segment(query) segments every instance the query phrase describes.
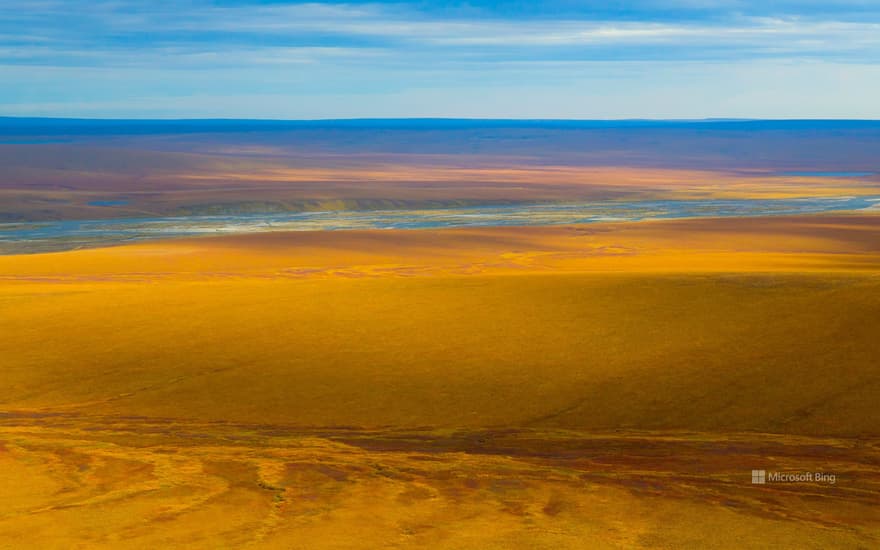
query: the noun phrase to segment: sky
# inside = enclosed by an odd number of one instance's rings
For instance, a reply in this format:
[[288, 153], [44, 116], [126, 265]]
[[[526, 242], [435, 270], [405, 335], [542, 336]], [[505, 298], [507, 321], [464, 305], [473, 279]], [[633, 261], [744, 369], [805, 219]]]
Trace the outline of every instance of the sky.
[[237, 0], [0, 0], [0, 116], [56, 116], [124, 118], [275, 118], [298, 119], [380, 117], [567, 118], [592, 119], [641, 118], [880, 118], [880, 0], [687, 0], [413, 1], [340, 3]]

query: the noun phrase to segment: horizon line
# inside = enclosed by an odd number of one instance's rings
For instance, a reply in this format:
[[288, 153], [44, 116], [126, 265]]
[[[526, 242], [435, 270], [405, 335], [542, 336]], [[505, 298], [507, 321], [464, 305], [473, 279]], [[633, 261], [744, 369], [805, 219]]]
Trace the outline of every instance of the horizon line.
[[880, 122], [880, 118], [806, 117], [767, 118], [761, 117], [722, 117], [676, 118], [624, 117], [605, 118], [513, 117], [462, 117], [440, 116], [384, 117], [344, 117], [298, 118], [240, 117], [103, 117], [0, 115], [0, 121], [75, 121], [120, 122], [154, 121], [159, 122], [198, 122], [202, 121], [247, 122], [331, 122], [408, 121], [418, 122], [423, 121], [512, 122], [660, 122], [683, 123], [718, 122], [792, 122], [803, 121]]
[[610, 121], [716, 121], [781, 120], [815, 120], [809, 118], [769, 119], [742, 117], [665, 118], [633, 117], [598, 118], [525, 117], [521, 118], [511, 117], [421, 116], [384, 117], [372, 116], [300, 118], [242, 117], [113, 117], [96, 116], [90, 117], [77, 116], [0, 115], [0, 119], [72, 120], [124, 121], [133, 120], [165, 120], [169, 121], [212, 120], [232, 121], [241, 120], [276, 121], [343, 121], [352, 120], [356, 121], [367, 120], [470, 120], [477, 121], [486, 120], [519, 121]]

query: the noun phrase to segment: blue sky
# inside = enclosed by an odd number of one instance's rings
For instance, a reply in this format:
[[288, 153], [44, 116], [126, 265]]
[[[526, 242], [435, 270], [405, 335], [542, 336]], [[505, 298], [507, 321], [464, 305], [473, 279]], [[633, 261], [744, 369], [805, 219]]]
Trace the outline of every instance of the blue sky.
[[586, 1], [354, 2], [343, 3], [228, 0], [152, 1], [112, 0], [3, 0], [0, 15], [0, 115], [114, 117], [344, 118], [349, 117], [669, 118], [733, 117], [880, 118], [880, 0], [813, 1], [697, 0]]

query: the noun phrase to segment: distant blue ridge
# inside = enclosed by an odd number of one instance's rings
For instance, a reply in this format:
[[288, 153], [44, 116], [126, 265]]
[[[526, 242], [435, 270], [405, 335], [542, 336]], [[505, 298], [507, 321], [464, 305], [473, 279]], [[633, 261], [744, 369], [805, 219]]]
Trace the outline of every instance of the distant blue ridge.
[[615, 129], [638, 128], [698, 129], [742, 131], [767, 130], [806, 130], [865, 129], [880, 130], [880, 120], [784, 119], [780, 120], [725, 119], [670, 120], [636, 119], [603, 120], [537, 119], [485, 119], [417, 118], [384, 119], [378, 118], [302, 120], [239, 119], [87, 119], [65, 118], [0, 117], [0, 135], [123, 135], [177, 133], [198, 133], [268, 131], [279, 131], [304, 129], [439, 129], [521, 128], [544, 129]]

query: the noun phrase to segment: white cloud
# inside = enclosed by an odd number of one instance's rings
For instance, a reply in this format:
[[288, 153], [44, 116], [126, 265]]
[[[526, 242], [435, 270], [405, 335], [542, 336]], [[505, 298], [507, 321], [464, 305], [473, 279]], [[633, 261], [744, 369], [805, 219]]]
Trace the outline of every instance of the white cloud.
[[[874, 95], [880, 87], [880, 19], [786, 12], [756, 11], [752, 2], [676, 2], [676, 7], [731, 10], [722, 17], [663, 18], [649, 11], [631, 19], [509, 16], [495, 12], [440, 15], [394, 4], [219, 5], [202, 1], [170, 2], [5, 0], [0, 22], [0, 114], [94, 115], [140, 113], [146, 116], [239, 116], [308, 118], [330, 116], [674, 117], [727, 116], [880, 116]], [[634, 2], [660, 11], [662, 1]]]

